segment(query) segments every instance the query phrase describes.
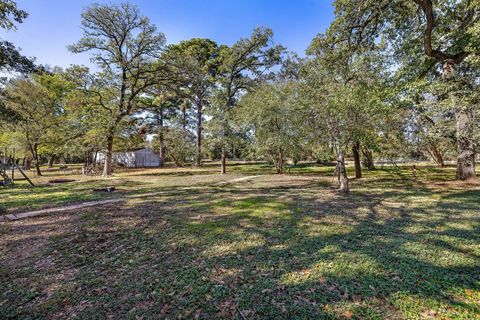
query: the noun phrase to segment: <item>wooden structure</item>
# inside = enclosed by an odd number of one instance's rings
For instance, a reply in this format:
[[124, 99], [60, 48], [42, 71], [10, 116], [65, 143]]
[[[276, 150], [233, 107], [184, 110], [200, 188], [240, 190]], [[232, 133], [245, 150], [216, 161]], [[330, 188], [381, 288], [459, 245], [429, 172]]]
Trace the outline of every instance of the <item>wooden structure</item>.
[[11, 156], [7, 156], [7, 149], [5, 148], [3, 156], [0, 160], [0, 184], [4, 186], [4, 187], [13, 185], [16, 179], [15, 176], [15, 172], [18, 171], [22, 175], [24, 179], [28, 181], [30, 185], [34, 186], [33, 182], [29, 178], [16, 162], [15, 155], [15, 149], [12, 150]]
[[[150, 149], [146, 148], [141, 148], [133, 150], [120, 152], [113, 152], [112, 157], [114, 164], [126, 167], [134, 168], [151, 167], [160, 167], [160, 159], [159, 155]], [[96, 163], [103, 163], [105, 160], [105, 153], [101, 152], [96, 158]]]

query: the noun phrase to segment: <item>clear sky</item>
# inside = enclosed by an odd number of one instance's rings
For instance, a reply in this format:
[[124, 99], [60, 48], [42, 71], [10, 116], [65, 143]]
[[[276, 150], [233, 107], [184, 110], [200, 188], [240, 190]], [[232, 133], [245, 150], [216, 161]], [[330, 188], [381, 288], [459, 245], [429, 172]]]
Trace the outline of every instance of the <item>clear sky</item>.
[[[139, 6], [142, 13], [150, 18], [166, 36], [168, 44], [195, 37], [211, 38], [221, 44], [232, 44], [241, 37], [247, 37], [256, 26], [272, 27], [275, 35], [273, 40], [302, 55], [316, 34], [325, 30], [333, 18], [333, 8], [330, 0], [130, 0], [130, 2]], [[112, 3], [121, 1], [67, 0], [17, 0], [18, 6], [28, 12], [29, 16], [23, 24], [18, 25], [18, 31], [0, 31], [0, 37], [13, 42], [17, 46], [21, 48], [24, 55], [37, 57], [37, 63], [66, 67], [71, 64], [88, 64], [88, 56], [69, 53], [66, 46], [75, 42], [81, 37], [80, 21], [83, 8], [94, 2]]]

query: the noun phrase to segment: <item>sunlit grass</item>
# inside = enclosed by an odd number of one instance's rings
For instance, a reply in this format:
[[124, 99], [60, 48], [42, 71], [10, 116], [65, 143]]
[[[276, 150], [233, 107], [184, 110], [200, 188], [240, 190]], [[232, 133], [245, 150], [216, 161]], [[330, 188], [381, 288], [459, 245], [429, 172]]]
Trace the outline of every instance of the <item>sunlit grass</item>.
[[[475, 319], [480, 313], [480, 189], [479, 183], [460, 184], [454, 181], [454, 168], [419, 167], [416, 177], [409, 166], [364, 172], [364, 178], [351, 180], [351, 194], [347, 196], [337, 192], [331, 167], [300, 166], [298, 174], [270, 175], [271, 166], [260, 164], [232, 166], [230, 175], [224, 177], [211, 171], [218, 168], [213, 164], [194, 171], [185, 168], [177, 174], [171, 169], [134, 170], [120, 173], [109, 180], [94, 179], [85, 186], [78, 185], [7, 189], [9, 207], [25, 209], [26, 194], [34, 195], [30, 203], [41, 205], [44, 198], [56, 203], [78, 201], [68, 188], [86, 196], [95, 185], [116, 184], [123, 195], [162, 191], [160, 195], [131, 199], [124, 203], [64, 213], [0, 225], [0, 313], [6, 318], [194, 318], [196, 313], [200, 319], [241, 319], [240, 311], [248, 319], [336, 319], [341, 318], [390, 319]], [[218, 184], [238, 177], [261, 174], [259, 178], [232, 184]]]

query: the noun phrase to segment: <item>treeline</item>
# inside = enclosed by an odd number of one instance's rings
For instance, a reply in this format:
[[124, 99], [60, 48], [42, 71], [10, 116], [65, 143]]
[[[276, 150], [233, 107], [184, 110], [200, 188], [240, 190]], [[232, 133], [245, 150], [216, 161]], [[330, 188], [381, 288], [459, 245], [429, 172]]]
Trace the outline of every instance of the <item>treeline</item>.
[[[441, 166], [448, 160], [457, 160], [457, 179], [475, 178], [475, 156], [480, 134], [477, 112], [480, 104], [479, 1], [392, 1], [336, 0], [336, 19], [326, 32], [314, 38], [303, 59], [274, 42], [272, 29], [258, 28], [229, 47], [208, 39], [191, 39], [167, 46], [165, 36], [132, 4], [107, 5], [93, 4], [82, 12], [83, 37], [69, 48], [73, 53], [88, 52], [96, 67], [92, 70], [76, 64], [66, 69], [37, 67], [10, 45], [16, 53], [13, 63], [2, 61], [1, 70], [16, 71], [18, 75], [6, 81], [2, 89], [2, 111], [0, 144], [14, 146], [37, 165], [46, 158], [55, 159], [65, 155], [90, 162], [92, 153], [105, 152], [104, 175], [110, 175], [113, 171], [112, 152], [148, 145], [159, 153], [162, 165], [169, 160], [180, 166], [191, 162], [199, 166], [206, 157], [221, 160], [221, 172], [225, 173], [229, 156], [268, 160], [274, 163], [278, 173], [282, 173], [287, 162], [333, 160], [337, 162], [342, 190], [349, 191], [345, 167], [345, 156], [354, 158], [356, 176], [361, 177], [362, 166], [370, 170], [374, 169], [374, 160], [431, 159]], [[12, 1], [2, 1], [11, 5], [2, 7], [3, 27], [11, 28], [26, 17], [26, 13], [18, 10]]]

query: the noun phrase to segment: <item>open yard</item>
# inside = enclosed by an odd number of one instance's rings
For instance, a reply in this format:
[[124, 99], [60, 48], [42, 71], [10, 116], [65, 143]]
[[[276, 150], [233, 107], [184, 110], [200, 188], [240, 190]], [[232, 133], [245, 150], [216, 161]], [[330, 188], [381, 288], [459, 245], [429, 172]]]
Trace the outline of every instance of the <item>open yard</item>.
[[[21, 184], [13, 188], [0, 190], [2, 206], [9, 212], [22, 212], [30, 209], [103, 198], [155, 192], [153, 195], [104, 206], [51, 214], [22, 220], [0, 223], [0, 313], [3, 319], [64, 318], [93, 319], [147, 318], [190, 319], [338, 319], [419, 319], [480, 319], [480, 184], [462, 184], [452, 181], [454, 168], [439, 169], [422, 167], [414, 178], [409, 167], [384, 169], [366, 173], [366, 178], [351, 181], [351, 194], [347, 196], [336, 192], [331, 167], [303, 166], [292, 170], [291, 174], [275, 175], [268, 165], [238, 165], [231, 167], [230, 174], [222, 176], [216, 173], [217, 167], [207, 166], [201, 169], [156, 169], [124, 172], [108, 179], [88, 178], [52, 171], [49, 176], [35, 181], [66, 175], [79, 181], [66, 184], [31, 188]], [[114, 185], [119, 191], [106, 194], [92, 192], [92, 188]]]
[[480, 320], [480, 0], [367, 0], [291, 1], [263, 0], [197, 1], [111, 0], [53, 1], [0, 0], [0, 320], [113, 319], [218, 319], [233, 320], [402, 319]]

